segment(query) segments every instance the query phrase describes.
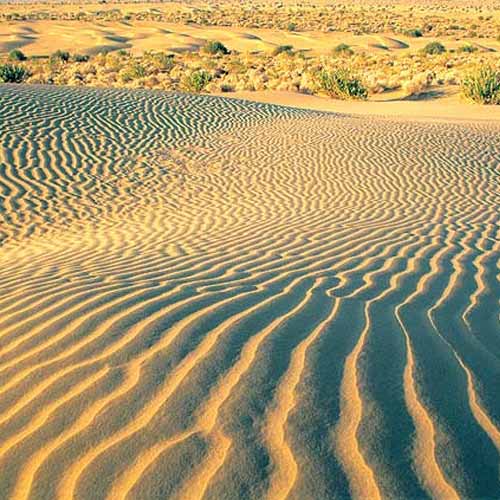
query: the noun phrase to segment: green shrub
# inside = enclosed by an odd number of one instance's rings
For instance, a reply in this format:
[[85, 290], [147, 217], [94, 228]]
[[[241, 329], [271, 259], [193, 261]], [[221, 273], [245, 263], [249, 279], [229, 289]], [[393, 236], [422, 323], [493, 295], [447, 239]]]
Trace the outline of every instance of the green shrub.
[[297, 28], [297, 25], [295, 23], [291, 22], [287, 24], [287, 30], [291, 32], [295, 32]]
[[57, 51], [53, 53], [50, 57], [50, 61], [53, 62], [59, 62], [57, 61], [64, 62], [68, 62], [70, 58], [70, 53], [66, 51], [57, 50]]
[[15, 50], [10, 51], [8, 56], [9, 60], [14, 61], [25, 61], [27, 58], [25, 54], [20, 50], [18, 49], [13, 49]]
[[332, 97], [343, 99], [366, 99], [367, 95], [367, 91], [359, 78], [346, 68], [342, 68], [331, 71], [323, 70], [319, 73], [318, 78], [319, 87]]
[[74, 62], [80, 63], [89, 61], [89, 57], [88, 55], [80, 54], [75, 54], [73, 57]]
[[152, 62], [154, 67], [161, 72], [165, 72], [169, 71], [173, 68], [174, 64], [174, 55], [170, 54], [167, 54], [163, 52], [159, 52], [152, 55]]
[[478, 48], [470, 44], [465, 44], [458, 48], [458, 50], [459, 52], [472, 53], [477, 51], [478, 49]]
[[216, 55], [218, 54], [225, 55], [229, 54], [229, 50], [222, 43], [218, 41], [207, 41], [203, 48], [204, 52], [212, 55]]
[[293, 52], [293, 46], [291, 45], [282, 45], [274, 48], [273, 52], [272, 50], [272, 55], [275, 56], [276, 56], [283, 53], [292, 54]]
[[446, 49], [442, 43], [435, 41], [427, 44], [422, 50], [423, 54], [433, 55], [445, 53]]
[[345, 55], [349, 56], [353, 54], [354, 52], [350, 47], [350, 46], [344, 43], [340, 43], [340, 44], [335, 47], [334, 46], [333, 52], [334, 54], [339, 55]]
[[143, 78], [147, 76], [147, 72], [145, 67], [138, 63], [134, 62], [130, 66], [123, 69], [120, 76], [121, 76], [122, 81], [126, 83], [139, 78]]
[[22, 66], [9, 64], [0, 65], [0, 82], [7, 83], [21, 83], [27, 79], [30, 75], [28, 70]]
[[231, 84], [222, 83], [220, 87], [221, 92], [233, 92], [234, 90], [233, 86], [229, 85]]
[[407, 29], [409, 30], [405, 30], [404, 33], [406, 36], [411, 37], [418, 38], [423, 36], [423, 34], [421, 30], [419, 29]]
[[490, 66], [484, 66], [476, 69], [467, 74], [461, 82], [461, 87], [463, 95], [467, 98], [477, 103], [486, 104], [500, 104], [500, 71]]
[[183, 82], [186, 89], [190, 92], [201, 92], [211, 80], [211, 75], [205, 70], [198, 70], [193, 72], [186, 76]]

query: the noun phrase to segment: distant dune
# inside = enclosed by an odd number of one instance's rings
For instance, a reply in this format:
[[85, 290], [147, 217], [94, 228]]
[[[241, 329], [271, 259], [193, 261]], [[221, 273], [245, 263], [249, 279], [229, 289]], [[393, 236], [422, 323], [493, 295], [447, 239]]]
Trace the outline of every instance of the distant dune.
[[345, 115], [215, 97], [147, 91], [6, 85], [0, 86], [0, 460], [0, 498], [30, 499], [283, 498], [499, 498], [500, 426], [499, 230], [500, 124], [494, 121], [420, 120]]
[[[197, 50], [209, 40], [220, 40], [232, 50], [243, 52], [259, 51], [268, 52], [283, 44], [290, 44], [296, 49], [305, 51], [309, 54], [328, 55], [337, 44], [346, 43], [358, 51], [369, 53], [381, 53], [394, 52], [398, 54], [419, 50], [429, 41], [425, 38], [413, 38], [402, 35], [395, 39], [393, 33], [386, 36], [376, 36], [368, 34], [355, 35], [340, 31], [328, 33], [317, 31], [310, 31], [298, 33], [270, 29], [188, 25], [153, 21], [137, 21], [129, 24], [119, 21], [98, 22], [38, 20], [34, 21], [16, 21], [4, 22], [0, 27], [0, 54], [19, 47], [29, 56], [46, 56], [51, 54], [55, 47], [64, 50], [92, 54], [123, 49], [130, 50], [136, 54], [141, 54], [149, 50], [164, 50], [176, 52]], [[486, 51], [500, 50], [500, 42], [494, 39], [484, 39], [480, 48]], [[451, 37], [442, 37], [449, 48], [457, 48], [463, 44], [463, 40], [455, 40]]]

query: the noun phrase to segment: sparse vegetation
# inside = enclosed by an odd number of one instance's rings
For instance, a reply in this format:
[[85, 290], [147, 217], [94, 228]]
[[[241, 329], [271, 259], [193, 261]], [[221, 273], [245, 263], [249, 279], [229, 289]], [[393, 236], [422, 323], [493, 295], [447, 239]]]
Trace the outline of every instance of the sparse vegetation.
[[461, 86], [463, 94], [465, 97], [477, 103], [484, 104], [500, 104], [500, 70], [496, 69], [491, 66], [482, 66], [468, 73], [461, 82]]
[[[260, 37], [249, 30], [242, 45], [242, 51], [230, 50], [215, 37], [197, 50], [165, 52], [153, 50], [141, 53], [135, 42], [129, 43], [118, 27], [116, 34], [116, 50], [111, 45], [98, 54], [96, 47], [82, 46], [82, 54], [58, 50], [48, 58], [35, 56], [24, 59], [21, 51], [0, 55], [0, 63], [20, 64], [30, 75], [22, 77], [28, 83], [109, 87], [148, 88], [167, 90], [188, 90], [192, 92], [216, 92], [280, 90], [310, 94], [330, 92], [344, 98], [362, 98], [367, 95], [398, 91], [397, 97], [417, 95], [428, 91], [439, 97], [442, 93], [437, 87], [459, 87], [473, 67], [489, 65], [499, 68], [497, 45], [493, 40], [498, 32], [496, 17], [486, 16], [479, 23], [477, 14], [470, 23], [464, 15], [443, 17], [442, 12], [424, 17], [424, 10], [414, 9], [406, 22], [398, 9], [397, 17], [390, 7], [379, 10], [372, 6], [357, 11], [347, 5], [332, 6], [264, 8], [259, 4], [246, 11], [246, 17], [238, 17], [243, 9], [231, 2], [213, 8], [209, 17], [203, 8], [180, 14], [174, 20], [169, 17], [173, 11], [163, 12], [160, 3], [153, 17], [138, 6], [136, 12], [130, 12], [130, 29], [134, 29], [133, 21], [155, 21], [170, 19], [177, 23], [192, 22], [205, 26], [260, 26], [290, 31], [320, 30], [333, 33], [332, 39], [337, 41], [327, 53], [315, 45], [305, 46], [301, 37], [300, 49], [289, 44], [294, 36], [284, 33], [283, 45], [273, 46], [269, 45], [275, 38]], [[97, 12], [90, 17], [90, 12], [79, 12], [77, 19], [110, 21], [122, 19], [123, 13], [118, 7]], [[427, 45], [387, 36], [388, 31], [413, 37], [432, 36], [435, 41]], [[491, 32], [490, 39], [482, 42], [466, 37], [468, 30], [476, 30], [481, 37]], [[345, 69], [344, 75], [362, 75], [362, 84], [357, 77], [348, 85], [339, 75], [339, 66]], [[343, 38], [346, 30], [361, 35], [355, 46], [348, 45], [350, 38]], [[0, 20], [4, 11], [15, 7], [0, 7]], [[383, 36], [373, 37], [371, 33], [383, 32]], [[373, 15], [377, 11], [377, 25]], [[484, 28], [491, 25], [494, 31]], [[54, 18], [61, 16], [58, 10]]]
[[[29, 83], [103, 86], [108, 87], [153, 88], [165, 90], [188, 90], [192, 92], [216, 92], [282, 90], [311, 94], [328, 92], [328, 77], [323, 77], [323, 87], [319, 81], [318, 75], [322, 69], [329, 73], [337, 71], [341, 60], [342, 66], [354, 75], [363, 75], [361, 87], [371, 94], [402, 90], [406, 96], [417, 95], [438, 86], [459, 86], [463, 79], [463, 75], [476, 65], [488, 62], [498, 69], [497, 56], [495, 52], [478, 51], [473, 53], [457, 51], [447, 53], [446, 57], [417, 58], [415, 53], [398, 53], [390, 50], [383, 54], [358, 52], [341, 59], [334, 51], [330, 57], [311, 55], [306, 52], [299, 52], [290, 57], [274, 57], [267, 53], [243, 54], [231, 53], [214, 57], [203, 52], [190, 52], [174, 55], [163, 52], [147, 52], [140, 56], [134, 56], [128, 51], [118, 51], [91, 56], [78, 63], [78, 56], [73, 56], [65, 63], [54, 63], [41, 58], [31, 58], [21, 64], [29, 71], [29, 76], [22, 77]], [[364, 93], [358, 88], [359, 92], [350, 92], [356, 97], [363, 97]], [[11, 63], [6, 56], [0, 63]], [[336, 86], [335, 92], [341, 93]]]
[[319, 72], [318, 79], [321, 90], [322, 90], [332, 97], [343, 99], [366, 99], [368, 93], [366, 89], [359, 78], [346, 68], [340, 68], [331, 71], [325, 70]]
[[[412, 3], [391, 2], [385, 5], [367, 5], [360, 13], [359, 2], [342, 1], [329, 4], [308, 4], [290, 5], [274, 2], [252, 4], [251, 9], [243, 8], [238, 2], [226, 2], [189, 8], [169, 6], [151, 9], [146, 6], [132, 9], [128, 7], [117, 5], [112, 8], [98, 7], [88, 7], [85, 11], [64, 9], [57, 10], [37, 9], [27, 10], [20, 7], [17, 1], [0, 9], [0, 22], [20, 22], [36, 20], [98, 22], [117, 22], [124, 21], [130, 23], [147, 21], [211, 26], [251, 28], [258, 26], [276, 30], [299, 31], [330, 31], [347, 32], [355, 34], [395, 32], [417, 37], [421, 34], [432, 32], [444, 36], [450, 36], [466, 39], [471, 32], [482, 38], [495, 38], [498, 34], [498, 18], [490, 14], [496, 10], [490, 7], [484, 7], [490, 15], [474, 16], [478, 6], [471, 5], [465, 8], [465, 17], [462, 3], [458, 5], [454, 2], [441, 3], [438, 9], [431, 10], [420, 8]], [[95, 3], [107, 3], [103, 0]]]
[[21, 83], [25, 81], [30, 75], [28, 70], [22, 66], [10, 64], [2, 64], [0, 67], [0, 82], [5, 83]]

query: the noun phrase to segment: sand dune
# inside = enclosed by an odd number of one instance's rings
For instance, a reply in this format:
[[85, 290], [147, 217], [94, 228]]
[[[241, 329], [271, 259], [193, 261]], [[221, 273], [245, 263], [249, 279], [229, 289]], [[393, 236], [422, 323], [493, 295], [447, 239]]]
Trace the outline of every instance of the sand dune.
[[500, 496], [500, 404], [497, 396], [500, 370], [498, 254], [500, 125], [497, 121], [382, 117], [338, 114], [223, 98], [147, 91], [4, 85], [0, 88], [0, 465], [0, 498], [41, 498], [367, 498], [494, 498]]
[[[401, 35], [397, 38], [392, 34], [377, 36], [366, 34], [355, 35], [347, 32], [337, 32], [307, 31], [296, 33], [273, 29], [226, 27], [214, 27], [179, 24], [156, 21], [138, 21], [128, 24], [118, 21], [93, 22], [87, 21], [70, 21], [37, 20], [33, 21], [11, 21], [3, 23], [0, 27], [0, 54], [20, 47], [26, 54], [36, 56], [46, 56], [54, 52], [54, 47], [67, 51], [91, 54], [122, 49], [130, 50], [135, 54], [141, 54], [149, 50], [162, 50], [175, 52], [197, 50], [205, 44], [207, 40], [221, 40], [229, 49], [241, 52], [261, 51], [270, 52], [277, 46], [288, 44], [299, 50], [304, 50], [311, 54], [331, 54], [332, 48], [341, 43], [348, 43], [355, 51], [405, 53], [421, 49], [429, 40]], [[480, 50], [498, 50], [499, 42], [493, 39], [472, 40]], [[448, 48], [459, 48], [464, 42], [451, 37], [441, 37]]]

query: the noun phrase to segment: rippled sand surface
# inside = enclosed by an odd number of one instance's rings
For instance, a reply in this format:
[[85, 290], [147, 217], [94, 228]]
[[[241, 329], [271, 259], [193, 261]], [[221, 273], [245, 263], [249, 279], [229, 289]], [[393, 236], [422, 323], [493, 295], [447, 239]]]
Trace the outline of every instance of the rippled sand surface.
[[500, 348], [499, 301], [500, 125], [490, 122], [430, 122], [330, 114], [219, 98], [135, 91], [3, 86], [0, 96], [0, 497], [17, 499], [296, 498], [498, 498], [500, 494]]

